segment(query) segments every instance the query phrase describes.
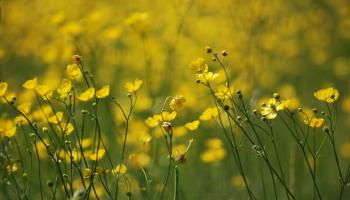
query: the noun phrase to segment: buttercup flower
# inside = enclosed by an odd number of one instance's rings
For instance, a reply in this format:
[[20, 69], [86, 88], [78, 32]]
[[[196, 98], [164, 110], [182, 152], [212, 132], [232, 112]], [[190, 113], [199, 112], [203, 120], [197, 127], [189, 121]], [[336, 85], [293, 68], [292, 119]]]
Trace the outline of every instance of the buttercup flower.
[[318, 100], [323, 101], [329, 103], [334, 103], [339, 97], [339, 93], [337, 89], [331, 87], [329, 88], [323, 89], [317, 90], [319, 91], [314, 92], [314, 95]]

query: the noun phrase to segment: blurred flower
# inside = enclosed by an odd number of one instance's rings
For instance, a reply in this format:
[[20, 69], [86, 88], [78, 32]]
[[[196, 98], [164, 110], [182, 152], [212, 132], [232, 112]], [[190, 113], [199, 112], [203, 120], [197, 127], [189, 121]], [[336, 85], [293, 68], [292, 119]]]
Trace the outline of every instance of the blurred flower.
[[226, 156], [226, 152], [222, 145], [222, 141], [220, 139], [214, 138], [213, 139], [209, 139], [207, 142], [207, 147], [209, 148], [200, 155], [200, 159], [205, 163], [209, 163], [218, 161], [222, 159]]
[[110, 86], [108, 85], [103, 86], [100, 90], [99, 89], [96, 93], [96, 97], [102, 99], [100, 98], [104, 98], [108, 96], [110, 92]]
[[237, 188], [240, 189], [244, 189], [245, 187], [245, 183], [243, 177], [239, 175], [235, 176], [232, 178], [232, 185]]
[[84, 101], [88, 101], [92, 99], [94, 97], [95, 93], [95, 88], [90, 88], [81, 93], [78, 97], [79, 100]]
[[92, 154], [91, 154], [89, 158], [94, 161], [99, 160], [103, 158], [105, 154], [105, 150], [103, 149], [99, 149], [98, 151]]
[[204, 59], [203, 58], [199, 58], [195, 60], [190, 63], [189, 67], [192, 71], [194, 74], [199, 75], [203, 74], [207, 72], [208, 72], [208, 65], [206, 64]]
[[127, 171], [127, 167], [123, 164], [119, 165], [117, 165], [112, 171], [113, 174], [125, 174]]
[[5, 119], [0, 119], [0, 137], [6, 136], [7, 137], [11, 137], [15, 136], [16, 132], [16, 125], [14, 121], [13, 120]]
[[5, 95], [7, 91], [8, 85], [6, 82], [0, 82], [0, 96], [4, 96]]
[[307, 126], [308, 125], [313, 128], [320, 128], [324, 123], [324, 119], [322, 118], [317, 118], [313, 117], [309, 120], [306, 120], [305, 118], [304, 122]]
[[67, 65], [66, 71], [66, 75], [71, 79], [77, 79], [79, 80], [82, 76], [81, 70], [80, 70], [79, 66], [75, 63], [73, 64], [71, 64]]
[[338, 100], [339, 94], [339, 93], [337, 89], [331, 87], [329, 88], [323, 89], [317, 90], [319, 91], [314, 92], [314, 95], [318, 100], [323, 101], [329, 103], [333, 103]]
[[15, 164], [17, 163], [12, 163], [14, 164], [8, 165], [6, 167], [7, 173], [10, 174], [11, 174], [17, 171], [18, 169], [17, 165]]
[[133, 82], [126, 82], [124, 86], [127, 92], [131, 93], [135, 92], [139, 89], [142, 84], [142, 80], [137, 79]]
[[217, 116], [218, 116], [219, 111], [218, 111], [217, 107], [211, 107], [213, 108], [208, 108], [205, 110], [204, 111], [200, 116], [199, 119], [203, 121], [206, 121], [211, 119]]
[[33, 90], [37, 85], [37, 77], [33, 77], [35, 78], [28, 80], [25, 82], [24, 82], [22, 86], [26, 89]]
[[233, 92], [233, 88], [230, 88], [226, 85], [228, 84], [223, 84], [225, 85], [220, 85], [218, 88], [217, 92], [215, 92], [215, 95], [218, 99], [223, 100], [229, 99], [232, 95], [233, 94], [232, 90]]
[[72, 89], [72, 85], [71, 81], [67, 79], [63, 79], [61, 84], [59, 88], [58, 87], [57, 91], [61, 96], [61, 98], [66, 96], [71, 90]]
[[63, 117], [63, 112], [59, 111], [61, 112], [57, 112], [55, 115], [51, 116], [48, 120], [48, 122], [53, 124], [57, 124], [62, 121]]
[[179, 95], [180, 96], [176, 96], [171, 99], [170, 104], [169, 104], [171, 109], [176, 110], [177, 110], [183, 107], [183, 103], [184, 104], [186, 100], [183, 96]]
[[185, 124], [185, 126], [188, 130], [193, 131], [197, 129], [200, 123], [200, 121], [199, 120], [195, 120], [195, 121], [188, 123]]

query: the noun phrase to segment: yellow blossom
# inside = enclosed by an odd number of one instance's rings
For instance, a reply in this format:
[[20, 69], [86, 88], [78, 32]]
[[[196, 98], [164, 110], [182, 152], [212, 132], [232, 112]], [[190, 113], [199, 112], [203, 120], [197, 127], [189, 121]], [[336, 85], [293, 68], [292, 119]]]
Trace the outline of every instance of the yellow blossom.
[[206, 64], [204, 59], [203, 58], [199, 58], [195, 60], [190, 63], [189, 67], [192, 71], [195, 74], [200, 75], [198, 74], [203, 74], [207, 72], [208, 72], [208, 65]]
[[199, 120], [195, 120], [195, 121], [188, 123], [185, 124], [185, 126], [188, 130], [193, 131], [197, 129], [200, 123], [200, 121]]
[[24, 114], [28, 114], [30, 111], [32, 104], [30, 102], [27, 102], [23, 103], [17, 106], [17, 109], [23, 113]]
[[211, 72], [207, 72], [203, 74], [199, 74], [197, 78], [197, 82], [200, 83], [205, 83], [215, 80], [219, 75], [219, 74]]
[[153, 117], [157, 118], [158, 120], [165, 121], [171, 121], [175, 119], [177, 114], [175, 111], [171, 112], [172, 113], [165, 111], [160, 114]]
[[6, 82], [0, 82], [0, 96], [4, 96], [5, 95], [7, 91], [8, 85]]
[[217, 107], [210, 107], [212, 108], [208, 108], [205, 110], [204, 111], [200, 116], [199, 119], [203, 121], [206, 121], [211, 119], [217, 116], [218, 116], [219, 111], [218, 111]]
[[201, 157], [201, 160], [205, 163], [209, 163], [221, 160], [222, 159], [226, 156], [226, 151], [224, 149], [220, 148], [216, 149], [210, 149], [201, 154], [200, 159]]
[[79, 100], [84, 101], [88, 101], [92, 99], [94, 97], [95, 93], [95, 88], [90, 88], [81, 93], [78, 97]]
[[117, 165], [112, 171], [113, 174], [125, 174], [127, 171], [127, 167], [123, 164], [119, 165]]
[[139, 140], [144, 143], [147, 143], [151, 141], [152, 137], [151, 135], [144, 133], [146, 134], [141, 134], [143, 135], [139, 136]]
[[48, 119], [49, 123], [56, 124], [57, 124], [62, 121], [63, 117], [63, 112], [57, 112], [56, 114], [52, 116]]
[[209, 163], [221, 160], [222, 159], [226, 156], [226, 152], [224, 148], [221, 140], [217, 138], [211, 138], [213, 139], [209, 139], [207, 142], [208, 149], [204, 152], [202, 153], [200, 157], [203, 162], [205, 163]]
[[69, 78], [72, 79], [80, 79], [82, 76], [82, 74], [79, 67], [76, 63], [72, 64], [67, 65], [66, 73]]
[[62, 129], [64, 134], [69, 135], [71, 135], [74, 130], [74, 125], [73, 127], [72, 123], [68, 122], [69, 123], [61, 123], [60, 126], [61, 126], [60, 131], [62, 127]]
[[215, 95], [218, 99], [223, 100], [229, 99], [232, 95], [232, 88], [229, 88], [227, 85], [227, 84], [223, 85], [220, 85], [218, 88], [217, 93], [216, 91]]
[[10, 174], [16, 172], [18, 169], [17, 165], [15, 164], [17, 163], [12, 163], [14, 164], [8, 165], [6, 167], [7, 173]]
[[16, 133], [16, 125], [14, 121], [13, 120], [5, 119], [1, 119], [0, 122], [0, 136], [13, 137]]
[[142, 80], [137, 79], [133, 82], [126, 82], [124, 86], [124, 88], [125, 88], [127, 92], [131, 93], [135, 92], [140, 88], [142, 84]]
[[92, 143], [92, 139], [90, 138], [86, 138], [81, 140], [81, 144], [82, 148], [86, 148], [90, 147]]
[[96, 91], [96, 97], [99, 98], [104, 98], [108, 96], [110, 92], [110, 86], [108, 85], [104, 85], [106, 86], [103, 86], [100, 90]]
[[143, 153], [134, 153], [136, 154], [131, 154], [129, 155], [129, 159], [132, 165], [134, 165], [136, 167], [147, 167], [150, 163], [151, 159], [150, 158], [147, 154]]
[[307, 126], [308, 125], [313, 128], [320, 128], [324, 123], [324, 119], [322, 118], [317, 118], [313, 117], [309, 120], [304, 120], [304, 122]]
[[237, 188], [242, 189], [246, 188], [245, 187], [245, 183], [244, 180], [242, 176], [238, 175], [239, 176], [234, 176], [232, 179], [232, 185]]
[[57, 92], [62, 96], [64, 96], [68, 94], [71, 90], [72, 86], [71, 81], [67, 79], [63, 79], [61, 84], [59, 88], [58, 87]]
[[148, 117], [145, 121], [146, 125], [150, 127], [151, 128], [157, 127], [159, 124], [159, 120], [158, 120], [153, 117]]
[[339, 93], [337, 89], [331, 87], [329, 88], [323, 89], [317, 90], [319, 91], [314, 92], [314, 95], [318, 100], [327, 102], [328, 103], [334, 103], [339, 97]]
[[33, 77], [35, 78], [28, 80], [25, 82], [24, 82], [22, 86], [26, 89], [33, 90], [37, 85], [37, 77]]
[[51, 98], [52, 94], [52, 91], [50, 91], [47, 85], [36, 85], [34, 89], [36, 93], [42, 97], [43, 97], [43, 99], [47, 100]]
[[105, 150], [103, 149], [99, 149], [98, 151], [92, 154], [91, 154], [89, 158], [94, 161], [99, 160], [103, 158], [105, 154]]
[[186, 101], [184, 97], [180, 95], [178, 96], [174, 96], [176, 97], [172, 98], [169, 105], [171, 109], [176, 110], [177, 110], [183, 107], [183, 105], [185, 102]]

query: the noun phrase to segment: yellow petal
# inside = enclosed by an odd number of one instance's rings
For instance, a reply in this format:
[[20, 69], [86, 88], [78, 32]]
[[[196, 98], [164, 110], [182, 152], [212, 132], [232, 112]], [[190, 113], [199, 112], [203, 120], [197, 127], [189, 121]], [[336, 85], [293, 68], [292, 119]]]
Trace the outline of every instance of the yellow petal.
[[56, 115], [54, 115], [48, 119], [49, 123], [56, 124], [57, 124], [62, 121], [63, 117], [63, 112], [57, 112]]
[[110, 86], [108, 85], [103, 86], [100, 90], [99, 89], [96, 93], [96, 97], [99, 98], [104, 98], [108, 96], [110, 92]]
[[72, 86], [71, 81], [67, 79], [63, 79], [62, 82], [62, 83], [58, 89], [57, 90], [58, 93], [62, 95], [67, 94], [71, 91]]
[[95, 88], [90, 88], [81, 93], [78, 97], [79, 100], [84, 101], [88, 101], [94, 97], [95, 92]]
[[124, 86], [126, 90], [126, 91], [130, 93], [135, 92], [139, 89], [142, 84], [142, 80], [137, 79], [133, 82], [126, 82]]
[[27, 89], [32, 90], [36, 87], [37, 83], [37, 77], [33, 77], [35, 78], [28, 80], [25, 82], [24, 82], [22, 86]]
[[5, 95], [7, 91], [8, 85], [6, 82], [0, 82], [0, 96], [4, 96]]
[[195, 121], [188, 123], [185, 124], [185, 126], [188, 130], [193, 131], [197, 129], [200, 123], [200, 121], [199, 120], [195, 120]]

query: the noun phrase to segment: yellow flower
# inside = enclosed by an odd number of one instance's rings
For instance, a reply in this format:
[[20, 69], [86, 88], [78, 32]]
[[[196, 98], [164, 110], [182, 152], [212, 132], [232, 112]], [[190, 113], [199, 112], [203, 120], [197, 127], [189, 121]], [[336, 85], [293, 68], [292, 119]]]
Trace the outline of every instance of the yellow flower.
[[17, 165], [15, 164], [17, 163], [12, 163], [14, 164], [8, 165], [6, 167], [7, 173], [10, 174], [16, 172], [18, 169]]
[[36, 87], [37, 83], [37, 77], [33, 77], [35, 78], [28, 80], [25, 82], [24, 82], [22, 86], [26, 89], [32, 90]]
[[157, 127], [159, 124], [159, 120], [158, 120], [153, 117], [148, 117], [145, 121], [146, 125], [150, 127], [151, 128]]
[[261, 115], [265, 116], [268, 119], [273, 119], [277, 117], [277, 113], [274, 108], [273, 108], [269, 106], [263, 106], [260, 110]]
[[47, 85], [36, 85], [35, 89], [34, 87], [35, 92], [39, 95], [44, 99], [47, 100], [51, 98], [52, 96], [52, 91], [49, 90]]
[[198, 83], [206, 83], [214, 80], [220, 75], [212, 72], [206, 72], [208, 73], [200, 74], [198, 75], [197, 80]]
[[[81, 144], [82, 148], [87, 148], [91, 146], [92, 142], [93, 141], [89, 138], [84, 138], [86, 139], [82, 139]], [[77, 145], [79, 145], [78, 143]]]
[[94, 97], [95, 93], [95, 88], [90, 88], [81, 93], [78, 97], [79, 100], [84, 101], [88, 101]]
[[218, 91], [215, 94], [215, 95], [218, 99], [223, 100], [229, 99], [232, 95], [232, 88], [229, 88], [226, 83], [225, 85], [221, 85], [218, 87]]
[[324, 123], [324, 119], [322, 118], [317, 118], [313, 117], [309, 120], [304, 120], [304, 122], [307, 126], [308, 125], [313, 128], [320, 128]]
[[62, 123], [60, 124], [61, 128], [60, 129], [62, 128], [64, 134], [68, 135], [72, 135], [71, 134], [74, 130], [74, 126], [69, 122], [67, 123]]
[[195, 74], [200, 75], [198, 74], [203, 74], [207, 72], [208, 72], [208, 65], [206, 64], [204, 59], [203, 58], [199, 58], [195, 60], [190, 63], [189, 67], [192, 71]]
[[186, 100], [183, 96], [179, 95], [180, 96], [174, 96], [176, 97], [172, 98], [169, 105], [171, 109], [176, 110], [177, 110], [183, 107], [183, 105]]
[[103, 149], [99, 149], [98, 151], [92, 154], [91, 154], [89, 158], [94, 161], [99, 160], [103, 158], [105, 154], [105, 150]]
[[331, 87], [329, 88], [323, 89], [317, 90], [319, 91], [314, 92], [314, 95], [318, 100], [327, 102], [328, 103], [334, 103], [339, 97], [339, 93], [337, 89]]
[[267, 101], [269, 102], [263, 106], [260, 110], [261, 115], [265, 116], [268, 119], [273, 119], [277, 117], [277, 111], [283, 110], [289, 107], [290, 101], [288, 100], [278, 100], [275, 98], [271, 98]]
[[151, 160], [149, 156], [147, 154], [143, 153], [137, 153], [135, 154], [131, 154], [129, 155], [129, 159], [132, 165], [134, 165], [136, 167], [146, 167], [150, 164]]
[[96, 93], [96, 97], [99, 98], [104, 98], [108, 96], [110, 92], [110, 86], [108, 85], [103, 86], [100, 90], [99, 89]]
[[85, 168], [83, 172], [83, 178], [88, 179], [86, 178], [90, 178], [90, 177], [92, 173], [92, 172], [89, 168]]
[[144, 143], [147, 143], [151, 141], [152, 137], [151, 135], [144, 133], [146, 134], [141, 134], [143, 135], [139, 136], [139, 140]]
[[62, 96], [64, 96], [68, 94], [71, 90], [72, 86], [71, 81], [67, 79], [64, 79], [63, 78], [62, 83], [58, 89], [57, 90], [58, 93]]
[[[41, 140], [36, 143], [38, 151], [39, 156], [41, 159], [45, 159], [49, 157], [48, 156], [47, 150], [45, 146], [45, 145], [49, 145], [49, 140], [45, 138], [44, 138], [42, 142]], [[36, 150], [34, 146], [34, 151]]]
[[63, 112], [57, 112], [56, 114], [52, 116], [48, 119], [49, 123], [56, 124], [57, 124], [62, 121], [63, 117]]
[[119, 165], [117, 165], [112, 171], [113, 174], [125, 174], [127, 171], [127, 167], [123, 164]]
[[30, 111], [32, 104], [29, 102], [25, 102], [27, 103], [23, 103], [17, 106], [17, 109], [23, 113], [24, 114], [28, 114]]
[[80, 79], [82, 76], [82, 74], [79, 67], [76, 63], [72, 64], [67, 65], [66, 73], [69, 78], [72, 79]]
[[239, 176], [234, 176], [232, 179], [232, 184], [235, 188], [236, 187], [240, 189], [244, 189], [245, 188], [245, 184], [244, 180], [242, 176], [238, 175]]
[[135, 92], [139, 89], [142, 84], [142, 80], [137, 79], [133, 82], [126, 82], [124, 86], [126, 90], [126, 91], [130, 93]]
[[199, 120], [195, 120], [195, 121], [188, 123], [185, 124], [185, 126], [188, 130], [193, 131], [197, 129], [200, 123], [200, 121]]
[[13, 120], [9, 120], [5, 119], [6, 120], [0, 120], [0, 136], [13, 137], [16, 133], [16, 125], [14, 121]]
[[345, 143], [341, 145], [340, 152], [340, 156], [344, 159], [349, 159], [350, 157], [350, 142], [345, 142]]
[[210, 149], [201, 154], [200, 159], [201, 157], [201, 160], [205, 163], [209, 163], [221, 160], [222, 159], [226, 156], [226, 152], [223, 148], [219, 148], [217, 149]]
[[213, 108], [208, 108], [200, 115], [199, 119], [203, 121], [206, 121], [211, 119], [217, 116], [218, 116], [219, 111], [218, 110], [216, 107], [211, 107]]
[[5, 82], [0, 82], [0, 96], [4, 96], [6, 93], [8, 88], [8, 84]]
[[185, 154], [186, 152], [187, 146], [183, 144], [179, 144], [179, 145], [174, 146], [172, 150], [172, 155], [177, 161], [180, 156]]
[[213, 139], [209, 139], [206, 143], [207, 147], [210, 148], [221, 148], [223, 145], [222, 140], [221, 140], [217, 138], [211, 138]]
[[208, 163], [209, 163], [221, 160], [222, 159], [226, 156], [226, 152], [224, 148], [222, 147], [223, 145], [221, 140], [217, 138], [211, 138], [213, 139], [209, 139], [207, 142], [208, 149], [204, 152], [202, 153], [200, 157], [203, 162]]
[[[28, 124], [28, 122], [26, 118], [21, 115], [20, 115], [16, 117], [15, 118], [15, 123], [18, 125], [23, 125]], [[28, 119], [31, 120], [31, 118]]]
[[160, 113], [162, 114], [156, 115], [153, 117], [157, 119], [160, 121], [169, 121], [167, 122], [174, 120], [176, 117], [177, 113], [174, 111], [170, 113], [171, 112], [163, 111], [165, 112]]

